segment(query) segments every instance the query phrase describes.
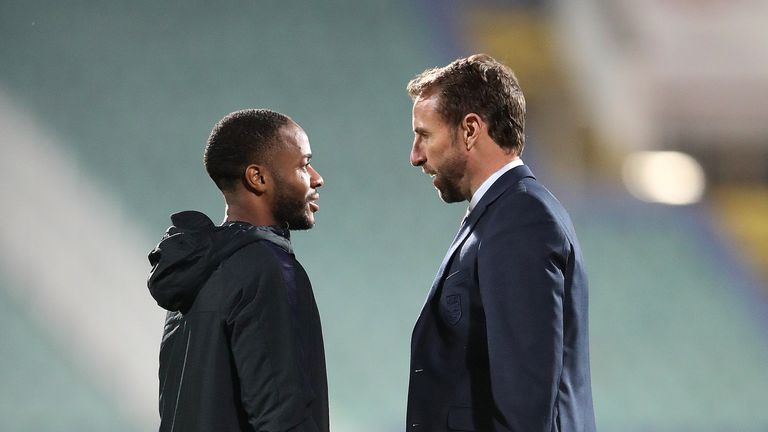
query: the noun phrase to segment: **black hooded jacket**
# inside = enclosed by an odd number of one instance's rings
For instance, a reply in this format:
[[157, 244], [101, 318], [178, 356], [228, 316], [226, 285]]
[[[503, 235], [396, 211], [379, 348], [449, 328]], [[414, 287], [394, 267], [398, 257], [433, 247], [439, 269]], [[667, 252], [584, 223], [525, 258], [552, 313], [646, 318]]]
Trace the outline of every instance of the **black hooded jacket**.
[[168, 310], [161, 347], [159, 367], [161, 431], [200, 432], [258, 431], [325, 432], [329, 431], [326, 370], [320, 320], [309, 279], [293, 255], [287, 230], [271, 227], [257, 227], [241, 221], [217, 226], [203, 213], [188, 211], [172, 215], [173, 225], [149, 256], [152, 269], [148, 282], [150, 292], [160, 306]]

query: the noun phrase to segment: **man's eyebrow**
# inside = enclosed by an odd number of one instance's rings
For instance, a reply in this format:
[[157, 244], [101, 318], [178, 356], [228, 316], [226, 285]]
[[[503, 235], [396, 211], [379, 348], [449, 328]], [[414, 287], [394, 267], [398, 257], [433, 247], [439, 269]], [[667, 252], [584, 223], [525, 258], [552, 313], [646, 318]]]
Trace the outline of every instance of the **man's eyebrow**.
[[312, 158], [312, 153], [308, 153], [303, 155], [303, 158], [310, 159]]
[[416, 127], [415, 129], [414, 127], [414, 132], [420, 134], [425, 134], [427, 131], [424, 129], [420, 127]]

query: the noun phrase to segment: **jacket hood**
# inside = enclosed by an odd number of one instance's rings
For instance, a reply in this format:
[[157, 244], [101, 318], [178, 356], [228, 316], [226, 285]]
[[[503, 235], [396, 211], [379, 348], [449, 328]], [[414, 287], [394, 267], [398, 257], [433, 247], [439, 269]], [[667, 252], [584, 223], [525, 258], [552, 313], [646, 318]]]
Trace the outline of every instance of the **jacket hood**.
[[192, 304], [198, 293], [209, 277], [222, 261], [241, 248], [255, 241], [266, 240], [273, 242], [288, 252], [292, 254], [289, 231], [274, 227], [259, 227], [243, 222], [231, 222], [217, 227], [205, 214], [195, 211], [185, 211], [171, 215], [172, 225], [167, 231], [160, 242], [150, 253], [148, 257], [152, 268], [147, 284], [150, 292], [158, 305], [169, 311], [186, 311]]

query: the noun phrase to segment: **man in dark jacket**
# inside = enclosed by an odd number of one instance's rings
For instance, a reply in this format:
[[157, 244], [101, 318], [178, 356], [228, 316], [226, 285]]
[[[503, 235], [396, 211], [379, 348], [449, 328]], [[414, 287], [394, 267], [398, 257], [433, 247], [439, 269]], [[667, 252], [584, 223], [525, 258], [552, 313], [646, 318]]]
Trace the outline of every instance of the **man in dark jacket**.
[[570, 217], [556, 198], [539, 182], [520, 158], [524, 145], [525, 99], [511, 70], [487, 55], [477, 55], [457, 60], [447, 66], [425, 71], [409, 83], [408, 90], [413, 99], [413, 128], [415, 135], [410, 160], [428, 174], [444, 202], [470, 202], [467, 215], [440, 267], [412, 335], [410, 380], [407, 410], [407, 431], [556, 432], [595, 432], [590, 376], [587, 316], [587, 278], [582, 254]]
[[292, 252], [289, 230], [312, 228], [323, 179], [310, 164], [311, 152], [306, 133], [287, 116], [268, 110], [242, 110], [226, 116], [213, 128], [204, 155], [205, 168], [224, 196], [227, 211], [224, 223], [218, 227], [204, 214], [192, 211], [172, 215], [173, 225], [148, 257], [153, 267], [147, 285], [159, 305], [168, 310], [160, 352], [160, 431], [200, 432], [258, 431], [329, 432], [326, 368], [320, 320], [309, 279]]

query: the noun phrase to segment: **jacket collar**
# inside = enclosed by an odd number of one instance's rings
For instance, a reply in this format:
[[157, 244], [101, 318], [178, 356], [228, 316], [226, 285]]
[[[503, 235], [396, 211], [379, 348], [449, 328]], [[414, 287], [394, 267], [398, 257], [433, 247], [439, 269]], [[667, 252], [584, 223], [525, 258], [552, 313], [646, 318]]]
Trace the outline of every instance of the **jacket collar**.
[[492, 203], [508, 189], [520, 181], [525, 178], [535, 178], [531, 170], [525, 165], [520, 165], [508, 171], [501, 176], [497, 180], [483, 196], [467, 217], [466, 224], [473, 225], [482, 215], [488, 206]]
[[264, 239], [278, 246], [286, 252], [290, 254], [294, 254], [290, 238], [290, 230], [276, 225], [264, 226], [256, 226], [247, 222], [237, 221], [231, 221], [223, 224], [222, 226], [226, 226], [237, 225], [243, 228], [246, 232], [250, 232], [251, 234]]

